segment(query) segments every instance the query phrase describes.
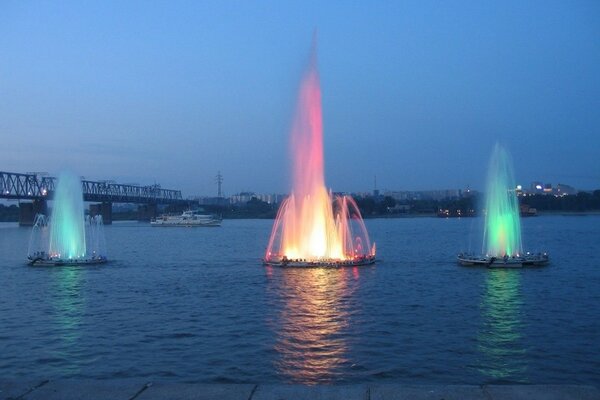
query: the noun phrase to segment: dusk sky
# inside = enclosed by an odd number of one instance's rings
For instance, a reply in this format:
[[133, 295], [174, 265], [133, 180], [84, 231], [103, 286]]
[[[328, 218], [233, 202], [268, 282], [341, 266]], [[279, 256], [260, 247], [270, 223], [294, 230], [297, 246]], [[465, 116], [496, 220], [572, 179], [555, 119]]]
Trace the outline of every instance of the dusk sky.
[[495, 143], [499, 140], [512, 154], [517, 181], [527, 186], [532, 180], [570, 184], [581, 189], [600, 189], [600, 1], [405, 2], [257, 1], [172, 2], [122, 1], [73, 2], [5, 1], [0, 3], [0, 170], [14, 172], [48, 172], [54, 174], [66, 168], [90, 179], [113, 179], [123, 183], [160, 183], [165, 188], [182, 189], [185, 195], [216, 195], [215, 174], [222, 171], [226, 196], [241, 191], [284, 194], [290, 187], [288, 140], [300, 80], [308, 59], [313, 32], [318, 31], [318, 60], [323, 100], [326, 184], [335, 191], [371, 191], [375, 174], [381, 190], [416, 190], [469, 187], [483, 189], [488, 161]]

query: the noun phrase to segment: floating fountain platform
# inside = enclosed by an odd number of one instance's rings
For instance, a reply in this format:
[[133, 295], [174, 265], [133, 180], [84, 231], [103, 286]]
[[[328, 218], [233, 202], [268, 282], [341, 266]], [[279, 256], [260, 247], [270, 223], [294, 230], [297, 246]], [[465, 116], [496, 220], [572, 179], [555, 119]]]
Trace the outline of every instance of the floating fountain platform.
[[52, 267], [64, 265], [86, 265], [103, 264], [108, 262], [107, 256], [94, 256], [87, 258], [68, 258], [66, 259], [58, 257], [51, 257], [44, 253], [40, 253], [32, 256], [27, 257], [28, 262], [26, 263], [29, 265], [39, 267]]
[[56, 257], [47, 257], [41, 256], [33, 257], [29, 256], [28, 259], [28, 265], [33, 266], [67, 266], [90, 265], [103, 264], [108, 262], [108, 259], [104, 256], [94, 256], [90, 258], [64, 259]]
[[374, 264], [376, 260], [374, 256], [361, 256], [346, 260], [334, 259], [318, 259], [314, 260], [300, 259], [289, 259], [285, 257], [273, 257], [263, 260], [264, 265], [283, 267], [291, 267], [295, 268], [300, 267], [350, 267], [370, 265]]
[[457, 260], [460, 265], [467, 266], [484, 266], [490, 268], [511, 268], [536, 267], [548, 265], [550, 261], [547, 253], [538, 253], [534, 254], [528, 253], [524, 255], [497, 257], [485, 255], [478, 255], [465, 253], [461, 253], [457, 256]]

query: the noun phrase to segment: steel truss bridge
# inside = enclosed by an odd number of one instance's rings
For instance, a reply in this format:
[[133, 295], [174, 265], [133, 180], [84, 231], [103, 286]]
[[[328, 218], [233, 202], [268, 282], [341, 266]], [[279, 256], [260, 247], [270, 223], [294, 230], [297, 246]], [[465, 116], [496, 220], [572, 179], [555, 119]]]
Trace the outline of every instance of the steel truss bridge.
[[[147, 204], [173, 204], [178, 205], [187, 204], [189, 200], [183, 200], [181, 191], [164, 189], [157, 185], [141, 186], [137, 185], [121, 184], [105, 181], [98, 181], [82, 180], [83, 201], [94, 202], [126, 203]], [[56, 178], [37, 174], [28, 174], [5, 172], [0, 171], [0, 198], [23, 200], [33, 200], [52, 199], [55, 190]]]
[[[191, 207], [195, 205], [193, 201], [182, 199], [181, 191], [162, 189], [158, 184], [145, 186], [125, 184], [118, 184], [111, 181], [98, 181], [82, 180], [83, 201], [97, 203], [90, 205], [90, 215], [102, 215], [105, 224], [112, 224], [112, 203], [131, 203], [138, 204], [138, 221], [148, 221], [157, 216], [158, 204], [181, 209]], [[25, 226], [33, 224], [36, 213], [48, 214], [47, 202], [53, 198], [57, 179], [43, 174], [35, 173], [29, 173], [25, 174], [0, 171], [0, 199], [26, 200], [19, 205], [19, 224]]]

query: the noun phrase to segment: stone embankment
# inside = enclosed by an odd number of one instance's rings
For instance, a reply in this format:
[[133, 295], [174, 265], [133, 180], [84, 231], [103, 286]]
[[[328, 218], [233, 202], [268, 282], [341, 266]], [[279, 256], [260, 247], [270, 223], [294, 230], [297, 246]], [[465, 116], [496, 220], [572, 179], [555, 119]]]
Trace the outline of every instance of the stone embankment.
[[557, 400], [600, 400], [600, 392], [595, 386], [577, 385], [484, 385], [480, 386], [460, 385], [429, 385], [377, 384], [326, 386], [281, 385], [273, 384], [196, 384], [153, 382], [138, 379], [122, 380], [0, 380], [0, 400], [95, 400], [100, 399], [121, 400], [206, 400], [210, 399], [227, 400], [407, 400]]

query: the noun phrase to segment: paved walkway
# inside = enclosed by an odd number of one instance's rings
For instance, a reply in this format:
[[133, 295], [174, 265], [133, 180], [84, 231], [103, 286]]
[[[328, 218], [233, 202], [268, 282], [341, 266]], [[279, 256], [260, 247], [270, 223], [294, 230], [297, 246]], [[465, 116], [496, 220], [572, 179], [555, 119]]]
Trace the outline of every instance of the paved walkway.
[[188, 384], [152, 382], [137, 379], [125, 380], [0, 380], [0, 400], [95, 400], [100, 399], [121, 400], [156, 400], [160, 399], [177, 400], [310, 400], [449, 400], [561, 400], [565, 399], [590, 400], [600, 400], [600, 391], [593, 386], [577, 385], [486, 385], [480, 386], [458, 385], [420, 385], [386, 384], [332, 386], [276, 385], [265, 384]]

